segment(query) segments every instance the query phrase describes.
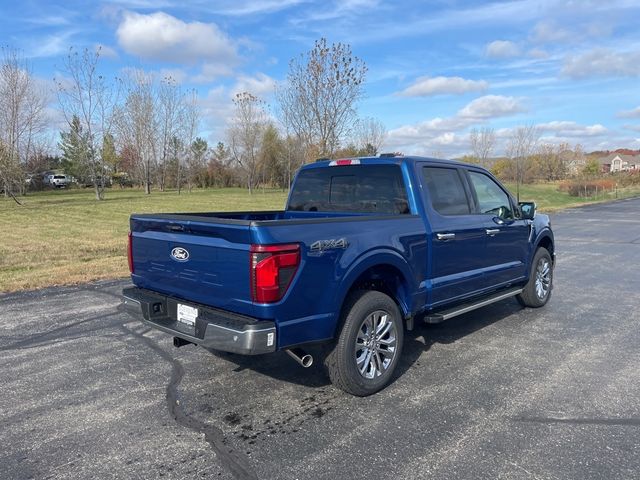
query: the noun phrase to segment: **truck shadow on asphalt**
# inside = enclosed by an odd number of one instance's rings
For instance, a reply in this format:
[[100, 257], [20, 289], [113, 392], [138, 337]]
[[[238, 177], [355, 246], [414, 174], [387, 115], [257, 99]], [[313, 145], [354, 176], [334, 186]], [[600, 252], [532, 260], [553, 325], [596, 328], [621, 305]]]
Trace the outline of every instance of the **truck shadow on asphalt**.
[[[416, 319], [414, 331], [405, 331], [403, 352], [392, 383], [413, 367], [421, 356], [435, 344], [451, 344], [486, 327], [501, 321], [524, 309], [515, 300], [511, 299], [459, 316], [439, 324], [426, 324], [420, 319]], [[303, 368], [284, 352], [259, 356], [247, 356], [209, 350], [212, 355], [235, 364], [234, 372], [240, 372], [247, 369], [278, 380], [311, 388], [325, 387], [331, 383], [323, 365], [323, 347], [313, 346], [306, 349], [314, 358], [314, 364], [308, 368]]]
[[429, 351], [434, 344], [451, 344], [463, 338], [471, 335], [485, 328], [500, 322], [524, 309], [513, 299], [508, 299], [498, 303], [490, 305], [437, 324], [426, 324], [420, 318], [416, 318], [414, 330], [410, 332], [405, 331], [403, 353], [395, 375], [394, 382], [414, 366], [425, 352]]

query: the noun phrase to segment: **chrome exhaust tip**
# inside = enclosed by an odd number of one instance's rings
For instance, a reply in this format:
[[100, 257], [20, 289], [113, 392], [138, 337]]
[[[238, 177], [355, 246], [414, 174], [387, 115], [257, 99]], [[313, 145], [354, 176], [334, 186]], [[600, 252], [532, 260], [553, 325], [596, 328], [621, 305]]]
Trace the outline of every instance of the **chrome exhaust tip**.
[[309, 354], [298, 348], [288, 349], [287, 348], [286, 352], [303, 367], [308, 369], [313, 363], [313, 357]]

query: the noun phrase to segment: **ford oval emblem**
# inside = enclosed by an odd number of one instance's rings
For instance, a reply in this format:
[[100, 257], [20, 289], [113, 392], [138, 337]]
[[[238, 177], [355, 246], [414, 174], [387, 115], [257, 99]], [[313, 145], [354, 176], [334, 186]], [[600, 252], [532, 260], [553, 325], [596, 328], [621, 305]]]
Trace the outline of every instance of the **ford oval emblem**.
[[177, 247], [173, 248], [170, 255], [174, 260], [182, 262], [187, 261], [189, 258], [189, 251], [184, 248], [180, 247]]

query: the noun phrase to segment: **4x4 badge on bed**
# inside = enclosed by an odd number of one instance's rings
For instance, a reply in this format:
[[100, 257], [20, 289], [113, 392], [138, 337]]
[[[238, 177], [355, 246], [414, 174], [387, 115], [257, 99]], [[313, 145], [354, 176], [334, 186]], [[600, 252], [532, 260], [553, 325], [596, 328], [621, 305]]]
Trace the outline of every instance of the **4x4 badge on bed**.
[[189, 252], [185, 249], [181, 247], [177, 247], [173, 248], [170, 255], [174, 260], [182, 262], [187, 261], [189, 258]]
[[344, 237], [339, 239], [319, 240], [313, 243], [310, 247], [310, 253], [316, 253], [323, 252], [327, 250], [336, 249], [346, 249], [349, 245], [348, 241]]

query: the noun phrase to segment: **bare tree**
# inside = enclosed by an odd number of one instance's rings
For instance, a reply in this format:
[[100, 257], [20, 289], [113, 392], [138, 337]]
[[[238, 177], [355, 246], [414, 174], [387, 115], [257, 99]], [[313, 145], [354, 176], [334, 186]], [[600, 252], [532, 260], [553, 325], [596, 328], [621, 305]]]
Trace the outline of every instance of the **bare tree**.
[[161, 80], [158, 90], [157, 100], [157, 120], [159, 129], [158, 148], [159, 155], [158, 182], [161, 191], [165, 190], [166, 179], [170, 162], [171, 142], [174, 136], [182, 137], [181, 126], [182, 128], [185, 113], [184, 108], [185, 103], [184, 94], [179, 87], [173, 78], [167, 77]]
[[515, 163], [516, 194], [519, 202], [519, 187], [522, 182], [525, 164], [534, 152], [540, 136], [539, 130], [534, 125], [531, 124], [519, 127], [512, 132], [507, 148], [507, 156]]
[[3, 159], [0, 165], [0, 180], [4, 189], [4, 195], [8, 196], [14, 191], [21, 194], [25, 193], [24, 167], [32, 154], [41, 146], [46, 125], [46, 117], [45, 110], [48, 100], [46, 91], [37, 84], [26, 61], [19, 56], [16, 50], [3, 49], [2, 63], [0, 69], [0, 142], [4, 145]]
[[11, 196], [17, 204], [22, 205], [22, 203], [16, 198], [11, 189], [15, 181], [22, 176], [22, 170], [19, 164], [14, 162], [9, 150], [1, 140], [0, 143], [0, 181], [3, 185], [5, 197]]
[[256, 176], [259, 165], [259, 157], [265, 128], [267, 124], [267, 117], [264, 107], [264, 102], [250, 93], [244, 92], [236, 95], [233, 100], [235, 111], [228, 130], [229, 143], [233, 158], [243, 171], [250, 194], [255, 186]]
[[192, 190], [197, 173], [200, 168], [201, 161], [204, 162], [204, 155], [207, 151], [202, 152], [202, 156], [199, 156], [199, 148], [193, 149], [193, 145], [196, 139], [198, 127], [200, 119], [200, 114], [197, 93], [193, 89], [185, 98], [184, 105], [183, 128], [183, 136], [185, 148], [184, 152], [185, 158], [187, 187], [189, 192]]
[[133, 74], [128, 83], [128, 90], [124, 104], [116, 110], [116, 125], [122, 146], [126, 146], [133, 151], [138, 162], [138, 175], [144, 186], [145, 194], [150, 194], [153, 175], [156, 164], [157, 142], [158, 130], [156, 112], [156, 101], [153, 80], [150, 76], [138, 71]]
[[363, 85], [367, 70], [363, 61], [352, 55], [350, 45], [339, 43], [328, 46], [326, 39], [322, 38], [316, 41], [313, 49], [290, 62], [288, 75], [285, 83], [280, 86], [276, 93], [280, 109], [281, 120], [292, 133], [304, 141], [306, 147], [316, 147], [319, 156], [330, 156], [339, 147], [341, 142], [348, 134], [356, 119], [355, 104], [363, 96]]
[[63, 77], [56, 79], [58, 98], [61, 109], [67, 123], [70, 127], [74, 115], [78, 117], [84, 132], [86, 145], [83, 163], [86, 172], [90, 177], [93, 184], [97, 200], [104, 200], [105, 174], [105, 162], [100, 153], [104, 136], [112, 133], [113, 109], [117, 102], [120, 90], [119, 86], [110, 82], [98, 71], [101, 49], [92, 50], [87, 48], [80, 52], [71, 47], [62, 69]]
[[489, 127], [482, 127], [479, 131], [476, 127], [470, 131], [470, 143], [474, 158], [478, 161], [478, 163], [484, 167], [488, 167], [488, 161], [491, 157], [493, 153], [496, 141], [496, 138], [494, 129]]
[[355, 136], [357, 148], [366, 155], [374, 156], [378, 154], [386, 138], [387, 131], [383, 123], [378, 119], [367, 117], [357, 121], [355, 128]]

